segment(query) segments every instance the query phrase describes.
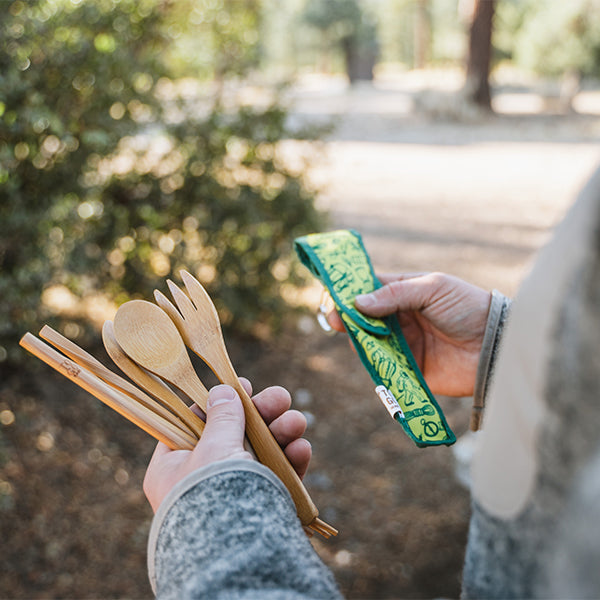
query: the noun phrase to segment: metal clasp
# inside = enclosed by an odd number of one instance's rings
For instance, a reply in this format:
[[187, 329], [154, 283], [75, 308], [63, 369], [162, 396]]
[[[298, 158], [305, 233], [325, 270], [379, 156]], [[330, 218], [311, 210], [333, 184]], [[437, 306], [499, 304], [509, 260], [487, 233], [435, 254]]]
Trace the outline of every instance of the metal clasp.
[[336, 333], [329, 323], [327, 319], [327, 315], [331, 310], [334, 306], [328, 307], [328, 303], [329, 304], [333, 305], [333, 301], [327, 289], [323, 289], [320, 303], [317, 312], [317, 321], [320, 326], [326, 333], [331, 335]]

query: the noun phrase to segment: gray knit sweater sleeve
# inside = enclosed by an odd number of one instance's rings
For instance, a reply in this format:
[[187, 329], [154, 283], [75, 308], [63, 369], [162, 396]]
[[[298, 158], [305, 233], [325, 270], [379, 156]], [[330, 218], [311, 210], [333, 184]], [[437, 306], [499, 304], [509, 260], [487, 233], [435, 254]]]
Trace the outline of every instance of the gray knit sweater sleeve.
[[333, 577], [315, 552], [298, 519], [289, 493], [277, 477], [263, 465], [249, 460], [233, 460], [215, 463], [195, 472], [177, 485], [163, 502], [155, 516], [150, 533], [148, 559], [151, 584], [158, 598], [179, 600], [191, 598], [232, 599], [315, 599], [342, 598]]

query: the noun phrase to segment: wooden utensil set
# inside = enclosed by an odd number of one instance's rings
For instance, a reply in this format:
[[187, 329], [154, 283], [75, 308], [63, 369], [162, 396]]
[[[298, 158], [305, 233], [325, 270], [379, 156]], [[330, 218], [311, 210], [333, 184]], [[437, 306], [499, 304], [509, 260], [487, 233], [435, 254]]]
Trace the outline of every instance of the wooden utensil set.
[[167, 282], [174, 304], [159, 291], [155, 291], [156, 304], [140, 300], [128, 301], [118, 309], [114, 321], [105, 321], [102, 333], [104, 345], [109, 356], [131, 381], [119, 376], [74, 343], [45, 324], [38, 335], [51, 344], [53, 348], [29, 332], [20, 340], [20, 345], [151, 435], [173, 449], [193, 449], [202, 434], [204, 422], [181, 398], [190, 398], [205, 415], [208, 392], [194, 370], [186, 346], [198, 355], [210, 368], [221, 382], [233, 386], [240, 396], [245, 410], [247, 442], [258, 460], [273, 470], [290, 491], [303, 527], [327, 537], [338, 534], [336, 530], [318, 517], [318, 511], [300, 479], [241, 384], [227, 353], [216, 308], [200, 283], [184, 270], [181, 274], [187, 294], [171, 281]]

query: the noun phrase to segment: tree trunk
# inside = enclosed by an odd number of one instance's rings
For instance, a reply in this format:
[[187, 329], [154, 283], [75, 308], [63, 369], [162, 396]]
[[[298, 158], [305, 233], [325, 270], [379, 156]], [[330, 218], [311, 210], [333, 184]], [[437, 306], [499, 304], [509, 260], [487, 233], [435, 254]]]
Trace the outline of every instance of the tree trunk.
[[473, 0], [474, 4], [473, 15], [470, 28], [468, 61], [465, 87], [466, 97], [476, 105], [487, 110], [491, 110], [491, 98], [489, 82], [489, 77], [492, 47], [492, 39], [493, 19], [495, 7], [495, 0]]
[[373, 72], [376, 60], [376, 55], [372, 50], [366, 47], [361, 47], [355, 36], [348, 36], [342, 39], [341, 43], [344, 54], [346, 66], [346, 72], [350, 82], [352, 84], [358, 81], [372, 81], [374, 77]]
[[417, 69], [424, 69], [428, 63], [431, 43], [431, 26], [429, 14], [429, 0], [418, 0], [415, 13], [414, 34], [414, 67]]

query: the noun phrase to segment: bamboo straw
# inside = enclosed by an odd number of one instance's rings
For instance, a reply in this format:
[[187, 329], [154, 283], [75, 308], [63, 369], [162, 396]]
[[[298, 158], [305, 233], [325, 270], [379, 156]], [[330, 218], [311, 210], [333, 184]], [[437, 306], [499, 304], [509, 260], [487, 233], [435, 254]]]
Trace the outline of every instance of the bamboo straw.
[[194, 449], [197, 439], [114, 387], [102, 380], [84, 367], [67, 358], [28, 332], [20, 340], [20, 345], [34, 355], [130, 421], [156, 439], [164, 443], [171, 449]]

